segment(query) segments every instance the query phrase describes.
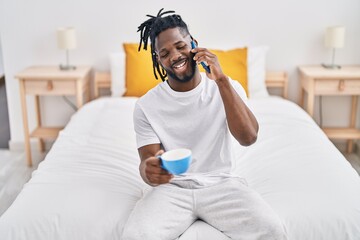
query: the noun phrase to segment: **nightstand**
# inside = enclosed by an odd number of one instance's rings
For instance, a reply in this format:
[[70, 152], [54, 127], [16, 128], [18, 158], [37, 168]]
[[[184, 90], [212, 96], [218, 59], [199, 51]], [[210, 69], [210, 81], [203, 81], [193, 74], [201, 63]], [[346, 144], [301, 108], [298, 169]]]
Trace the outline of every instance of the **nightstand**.
[[[72, 95], [76, 96], [76, 104], [79, 109], [83, 104], [83, 94], [86, 93], [86, 101], [90, 101], [90, 77], [91, 67], [87, 66], [79, 66], [76, 70], [62, 71], [56, 66], [34, 66], [25, 69], [14, 76], [19, 80], [20, 86], [20, 93], [23, 119], [25, 148], [28, 166], [32, 166], [31, 150], [30, 145], [30, 138], [34, 137], [39, 139], [39, 145], [40, 151], [45, 151], [44, 140], [50, 138], [56, 138], [59, 132], [64, 127], [42, 127], [40, 107], [40, 96], [55, 96]], [[30, 134], [28, 124], [28, 116], [26, 99], [26, 95], [35, 95], [35, 106], [37, 127]]]
[[103, 89], [110, 89], [111, 87], [111, 76], [110, 72], [95, 72], [93, 88], [94, 98], [98, 98], [100, 95], [100, 90]]
[[[300, 100], [300, 106], [301, 104], [313, 118], [314, 110], [314, 104], [315, 96], [325, 95], [330, 96], [351, 96], [352, 100], [351, 107], [351, 111], [349, 127], [345, 128], [323, 128], [323, 130], [329, 138], [336, 139], [347, 139], [348, 141], [347, 151], [352, 153], [353, 144], [352, 140], [356, 139], [360, 139], [360, 130], [356, 129], [356, 121], [358, 98], [360, 94], [360, 65], [348, 66], [344, 66], [340, 69], [327, 69], [319, 65], [314, 65], [312, 66], [300, 66], [299, 69], [301, 89]], [[305, 92], [307, 93], [306, 98], [307, 102], [305, 107], [304, 102]]]
[[282, 90], [282, 97], [286, 99], [288, 99], [288, 76], [286, 72], [268, 72], [270, 71], [266, 72], [266, 81], [265, 81], [267, 88], [278, 88]]

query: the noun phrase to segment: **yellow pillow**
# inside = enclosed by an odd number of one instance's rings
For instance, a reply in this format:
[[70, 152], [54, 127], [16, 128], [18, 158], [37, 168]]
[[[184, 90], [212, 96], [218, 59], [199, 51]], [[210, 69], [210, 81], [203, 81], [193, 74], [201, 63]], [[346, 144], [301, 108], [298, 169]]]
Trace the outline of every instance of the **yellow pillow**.
[[[149, 90], [161, 82], [161, 79], [156, 80], [153, 71], [153, 65], [151, 57], [150, 45], [147, 51], [142, 50], [138, 53], [138, 44], [132, 43], [124, 43], [123, 45], [126, 55], [126, 70], [125, 79], [126, 91], [124, 96], [134, 96], [139, 97], [145, 94]], [[247, 83], [247, 48], [240, 48], [226, 51], [218, 50], [209, 50], [217, 55], [219, 61], [223, 71], [227, 75], [241, 83], [247, 94], [248, 94]], [[200, 72], [205, 70], [199, 65]]]
[[[242, 85], [248, 96], [248, 92], [247, 61], [247, 48], [236, 48], [238, 49], [227, 50], [229, 51], [216, 50], [208, 49], [217, 56], [221, 67], [224, 74], [237, 81]], [[205, 72], [204, 68], [200, 64], [199, 67], [200, 71]]]
[[153, 63], [152, 63], [150, 46], [148, 46], [148, 50], [146, 51], [142, 49], [138, 53], [138, 44], [132, 43], [124, 43], [123, 46], [125, 51], [126, 57], [125, 64], [126, 62], [125, 75], [125, 79], [126, 91], [124, 96], [134, 96], [139, 97], [145, 94], [149, 90], [154, 87], [158, 84], [162, 82], [161, 77], [157, 81], [153, 73]]

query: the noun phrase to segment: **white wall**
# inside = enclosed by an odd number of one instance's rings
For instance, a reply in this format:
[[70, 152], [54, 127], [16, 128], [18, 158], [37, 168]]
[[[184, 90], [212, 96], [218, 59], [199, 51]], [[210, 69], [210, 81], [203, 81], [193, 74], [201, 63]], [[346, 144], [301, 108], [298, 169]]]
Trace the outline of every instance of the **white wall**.
[[[360, 0], [329, 0], [305, 1], [285, 0], [261, 1], [229, 0], [217, 1], [199, 0], [195, 1], [141, 0], [122, 1], [118, 0], [76, 0], [49, 1], [45, 0], [2, 0], [0, 7], [0, 30], [6, 78], [12, 141], [20, 143], [23, 139], [22, 121], [18, 83], [13, 76], [19, 71], [28, 66], [41, 64], [56, 65], [64, 61], [64, 53], [56, 48], [55, 30], [62, 26], [75, 26], [78, 34], [78, 48], [70, 53], [72, 62], [76, 64], [90, 64], [97, 70], [109, 69], [107, 53], [121, 50], [121, 42], [138, 42], [139, 38], [136, 27], [146, 19], [145, 14], [156, 14], [161, 7], [177, 11], [188, 24], [191, 32], [199, 41], [202, 46], [209, 47], [228, 48], [246, 45], [266, 45], [270, 47], [267, 68], [271, 70], [286, 70], [290, 77], [290, 98], [297, 102], [299, 87], [296, 66], [303, 64], [316, 64], [330, 61], [331, 52], [323, 47], [323, 35], [326, 27], [333, 25], [346, 25], [346, 47], [337, 52], [336, 61], [340, 64], [360, 64]], [[73, 111], [60, 97], [48, 97], [42, 103], [45, 123], [49, 125], [65, 124]], [[324, 123], [332, 125], [339, 124], [347, 125], [350, 105], [347, 98], [332, 99], [324, 98]], [[29, 106], [31, 126], [34, 126], [35, 118], [31, 102]]]

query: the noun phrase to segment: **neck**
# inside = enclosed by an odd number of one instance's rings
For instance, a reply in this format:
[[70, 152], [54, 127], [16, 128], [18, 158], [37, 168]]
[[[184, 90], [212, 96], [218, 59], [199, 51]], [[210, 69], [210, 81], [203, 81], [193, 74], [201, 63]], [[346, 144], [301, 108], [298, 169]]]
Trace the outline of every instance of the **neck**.
[[190, 81], [186, 82], [180, 82], [169, 77], [167, 81], [170, 87], [175, 91], [180, 92], [184, 92], [189, 91], [197, 87], [201, 81], [201, 76], [199, 71], [196, 71], [194, 76]]

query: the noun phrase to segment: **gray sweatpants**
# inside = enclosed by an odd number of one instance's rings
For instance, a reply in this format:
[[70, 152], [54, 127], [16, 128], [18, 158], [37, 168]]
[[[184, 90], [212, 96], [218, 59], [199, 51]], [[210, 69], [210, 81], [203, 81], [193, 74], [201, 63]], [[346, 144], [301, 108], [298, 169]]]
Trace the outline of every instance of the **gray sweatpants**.
[[124, 228], [122, 240], [166, 240], [175, 239], [181, 235], [195, 220], [200, 219], [214, 227], [232, 239], [261, 240], [259, 239], [273, 240], [281, 240], [286, 239], [286, 235], [284, 227], [280, 219], [265, 201], [261, 197], [258, 193], [248, 187], [244, 180], [239, 178], [227, 178], [212, 186], [201, 188], [192, 188], [192, 181], [186, 181], [182, 187], [172, 184], [167, 184], [156, 187], [146, 193], [142, 199], [138, 201]]

